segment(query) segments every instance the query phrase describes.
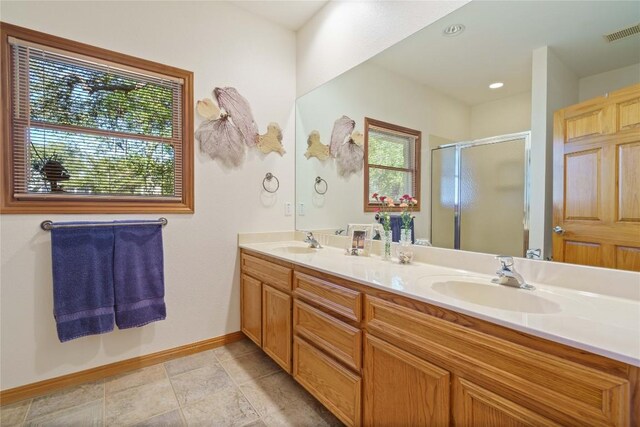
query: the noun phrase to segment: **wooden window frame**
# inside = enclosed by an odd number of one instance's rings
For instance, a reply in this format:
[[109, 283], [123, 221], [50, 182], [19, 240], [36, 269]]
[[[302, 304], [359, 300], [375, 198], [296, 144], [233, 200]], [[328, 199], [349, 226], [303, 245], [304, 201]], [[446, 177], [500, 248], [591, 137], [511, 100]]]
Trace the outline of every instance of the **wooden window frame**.
[[[408, 128], [367, 117], [365, 117], [364, 124], [364, 212], [375, 212], [381, 205], [381, 203], [372, 203], [369, 199], [370, 194], [369, 185], [369, 168], [374, 167], [382, 169], [393, 170], [413, 173], [415, 193], [411, 195], [419, 201], [413, 208], [413, 212], [419, 212], [421, 207], [421, 197], [420, 193], [421, 189], [420, 181], [421, 173], [421, 139], [422, 131]], [[376, 165], [370, 166], [368, 159], [369, 130], [372, 126], [381, 128], [415, 137], [414, 150], [414, 169], [400, 168]], [[396, 206], [390, 208], [389, 210], [393, 212], [400, 212], [404, 209], [399, 207], [397, 202]]]
[[[9, 24], [0, 21], [0, 55], [2, 75], [0, 83], [0, 134], [2, 138], [0, 145], [0, 164], [2, 168], [0, 175], [0, 214], [73, 213], [194, 213], [194, 169], [193, 90], [193, 73], [188, 71], [82, 43]], [[14, 96], [11, 87], [12, 75], [12, 63], [9, 37], [58, 49], [155, 73], [178, 78], [183, 80], [182, 113], [182, 198], [178, 201], [147, 201], [136, 198], [119, 199], [115, 197], [106, 196], [102, 197], [88, 196], [86, 200], [19, 200], [14, 197], [13, 184], [13, 152], [11, 108]]]

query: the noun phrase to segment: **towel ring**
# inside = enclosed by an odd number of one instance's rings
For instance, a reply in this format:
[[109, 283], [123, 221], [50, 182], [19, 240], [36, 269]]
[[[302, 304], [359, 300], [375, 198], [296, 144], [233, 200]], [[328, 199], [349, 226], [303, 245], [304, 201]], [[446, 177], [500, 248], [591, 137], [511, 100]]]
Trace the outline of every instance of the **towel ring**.
[[[265, 175], [265, 177], [262, 183], [264, 190], [270, 193], [275, 193], [278, 191], [279, 187], [279, 181], [277, 177], [271, 173], [270, 172]], [[266, 181], [271, 182], [272, 179], [275, 179], [276, 183], [276, 188], [273, 190], [269, 190], [266, 186]]]
[[[315, 181], [314, 188], [317, 194], [324, 195], [328, 190], [328, 183], [324, 179], [319, 176], [318, 175], [315, 179]], [[320, 191], [318, 187], [323, 181], [324, 183], [324, 191]]]

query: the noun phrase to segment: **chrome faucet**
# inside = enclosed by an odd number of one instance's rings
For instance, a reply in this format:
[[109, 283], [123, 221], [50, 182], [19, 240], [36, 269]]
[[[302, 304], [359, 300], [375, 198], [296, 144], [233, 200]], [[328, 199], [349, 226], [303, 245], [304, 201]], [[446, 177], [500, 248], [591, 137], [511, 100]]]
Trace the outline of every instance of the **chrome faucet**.
[[515, 270], [513, 257], [509, 256], [500, 255], [495, 257], [501, 263], [501, 268], [495, 273], [499, 276], [491, 281], [491, 282], [503, 285], [522, 289], [531, 290], [535, 289], [535, 287], [526, 283], [522, 275], [521, 275]]
[[315, 238], [312, 233], [313, 232], [307, 232], [306, 237], [304, 241], [306, 243], [308, 243], [310, 248], [319, 249], [323, 247], [320, 244]]

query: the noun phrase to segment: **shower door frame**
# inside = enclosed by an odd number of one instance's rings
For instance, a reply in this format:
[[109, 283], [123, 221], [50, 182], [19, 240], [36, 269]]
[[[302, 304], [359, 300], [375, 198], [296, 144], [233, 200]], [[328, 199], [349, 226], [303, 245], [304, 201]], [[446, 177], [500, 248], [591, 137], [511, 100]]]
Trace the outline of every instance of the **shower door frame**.
[[[460, 177], [461, 169], [461, 155], [463, 149], [485, 145], [502, 143], [522, 139], [524, 139], [525, 148], [524, 159], [524, 195], [523, 218], [523, 247], [522, 256], [524, 257], [529, 246], [530, 208], [530, 191], [531, 131], [520, 132], [468, 141], [464, 141], [441, 145], [431, 150], [431, 198], [433, 198], [433, 156], [433, 151], [441, 149], [451, 148], [455, 148], [454, 183], [454, 249], [460, 250], [461, 232], [461, 204], [460, 200], [461, 188], [461, 181]], [[431, 200], [430, 207], [430, 236], [433, 236], [433, 200]]]

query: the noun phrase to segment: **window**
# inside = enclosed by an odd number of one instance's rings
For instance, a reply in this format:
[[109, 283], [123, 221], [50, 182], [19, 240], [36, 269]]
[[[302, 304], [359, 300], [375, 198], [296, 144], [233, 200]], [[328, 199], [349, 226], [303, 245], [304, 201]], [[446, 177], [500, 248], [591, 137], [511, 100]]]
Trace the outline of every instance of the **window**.
[[2, 23], [2, 139], [2, 213], [29, 212], [124, 212], [193, 212], [193, 178], [192, 73], [186, 71]]
[[408, 194], [419, 199], [415, 211], [420, 211], [420, 154], [421, 132], [365, 117], [365, 165], [364, 188], [364, 210], [369, 212], [375, 210], [380, 204], [370, 196], [374, 193], [388, 196], [397, 201], [403, 194]]

